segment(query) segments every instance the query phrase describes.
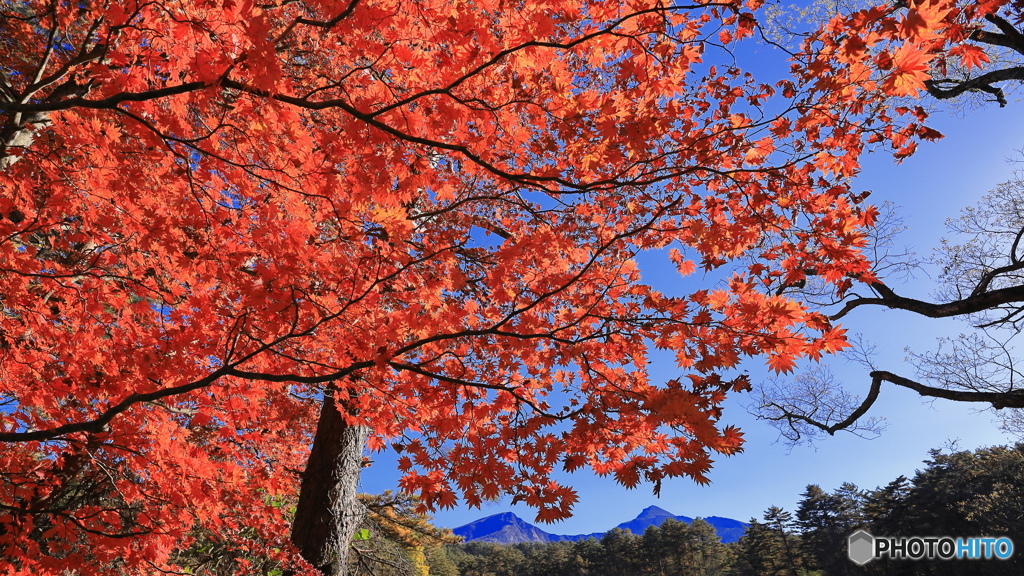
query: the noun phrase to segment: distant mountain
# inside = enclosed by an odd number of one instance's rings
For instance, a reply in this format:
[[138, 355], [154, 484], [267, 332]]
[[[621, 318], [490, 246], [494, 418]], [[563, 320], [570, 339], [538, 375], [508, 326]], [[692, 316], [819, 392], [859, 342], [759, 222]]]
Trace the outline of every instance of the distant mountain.
[[[454, 533], [468, 541], [491, 542], [503, 544], [526, 542], [576, 541], [602, 537], [605, 532], [598, 532], [589, 534], [567, 535], [550, 534], [523, 520], [511, 512], [489, 516], [454, 529]], [[635, 519], [619, 524], [617, 528], [626, 529], [635, 534], [642, 534], [649, 526], [660, 526], [665, 520], [672, 519], [689, 524], [694, 519], [684, 516], [677, 516], [656, 506], [645, 508]], [[726, 543], [735, 542], [743, 534], [747, 524], [736, 520], [714, 516], [703, 519], [715, 528], [720, 539]]]
[[545, 532], [521, 519], [511, 512], [486, 517], [454, 529], [453, 532], [467, 541], [493, 542], [503, 544], [509, 544], [523, 542], [546, 542], [555, 541], [559, 538]]
[[666, 519], [674, 519], [686, 523], [692, 522], [692, 518], [684, 516], [677, 516], [656, 506], [651, 506], [644, 509], [635, 519], [619, 524], [618, 528], [630, 530], [634, 534], [642, 534], [649, 526], [660, 526]]

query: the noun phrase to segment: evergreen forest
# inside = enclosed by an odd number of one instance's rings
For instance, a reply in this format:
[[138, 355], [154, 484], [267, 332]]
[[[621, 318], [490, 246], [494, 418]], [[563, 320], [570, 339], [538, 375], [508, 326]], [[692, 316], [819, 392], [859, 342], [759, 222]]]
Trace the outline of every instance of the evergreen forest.
[[510, 546], [479, 542], [450, 546], [444, 552], [444, 561], [430, 570], [439, 576], [869, 576], [994, 576], [1024, 574], [1024, 551], [1018, 550], [1007, 560], [873, 560], [860, 567], [847, 557], [847, 537], [861, 527], [876, 536], [1008, 537], [1018, 546], [1024, 545], [1024, 444], [965, 451], [934, 451], [912, 478], [901, 476], [884, 485], [868, 491], [848, 482], [829, 490], [813, 484], [807, 486], [793, 512], [772, 506], [759, 518], [752, 518], [745, 534], [737, 543], [722, 544], [709, 524], [697, 518], [691, 525], [671, 520], [637, 535], [616, 528], [600, 538], [577, 542], [523, 543]]

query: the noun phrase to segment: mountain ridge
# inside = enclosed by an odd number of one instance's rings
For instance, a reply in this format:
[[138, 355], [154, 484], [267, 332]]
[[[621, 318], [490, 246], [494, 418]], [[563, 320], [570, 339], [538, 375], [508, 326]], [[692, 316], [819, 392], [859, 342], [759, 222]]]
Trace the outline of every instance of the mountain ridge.
[[[488, 516], [455, 528], [452, 531], [467, 542], [490, 542], [502, 544], [513, 544], [523, 542], [553, 542], [566, 541], [573, 542], [592, 538], [599, 539], [610, 530], [586, 534], [566, 535], [552, 534], [544, 531], [520, 518], [510, 511]], [[657, 506], [648, 506], [633, 519], [619, 524], [614, 528], [628, 530], [635, 534], [642, 534], [649, 526], [659, 526], [669, 519], [691, 524], [694, 519], [690, 517], [675, 515]], [[714, 527], [720, 539], [725, 543], [735, 542], [743, 533], [748, 524], [729, 518], [713, 516], [702, 519]]]

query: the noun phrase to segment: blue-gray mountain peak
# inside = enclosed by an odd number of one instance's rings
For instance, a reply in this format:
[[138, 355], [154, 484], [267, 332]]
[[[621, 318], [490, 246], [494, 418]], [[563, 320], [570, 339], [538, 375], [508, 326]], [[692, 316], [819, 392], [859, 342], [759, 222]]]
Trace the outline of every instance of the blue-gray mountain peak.
[[[568, 535], [551, 534], [523, 520], [511, 512], [507, 512], [486, 517], [453, 529], [454, 534], [462, 537], [468, 542], [475, 541], [508, 544], [523, 542], [540, 542], [577, 541], [589, 538], [601, 538], [606, 532], [597, 532], [588, 534]], [[635, 518], [615, 527], [628, 530], [635, 534], [642, 534], [649, 526], [659, 526], [668, 519], [689, 523], [693, 521], [691, 517], [675, 515], [657, 506], [648, 506]], [[714, 527], [720, 539], [726, 543], [735, 542], [743, 533], [748, 524], [732, 519], [713, 516], [702, 519]]]

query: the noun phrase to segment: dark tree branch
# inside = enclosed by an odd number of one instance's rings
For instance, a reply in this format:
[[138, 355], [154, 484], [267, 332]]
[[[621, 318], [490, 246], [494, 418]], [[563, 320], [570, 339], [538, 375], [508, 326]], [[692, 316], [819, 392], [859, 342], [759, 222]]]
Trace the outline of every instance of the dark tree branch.
[[[1024, 269], [1024, 263], [1016, 261], [1008, 265], [995, 268], [983, 274], [975, 288], [971, 293], [971, 297], [980, 296], [988, 292], [992, 282], [1000, 275], [1018, 271]], [[1016, 239], [1012, 250], [1016, 251]]]
[[52, 440], [58, 437], [70, 434], [86, 432], [96, 433], [103, 432], [108, 424], [117, 416], [136, 404], [148, 402], [152, 403], [168, 397], [183, 394], [209, 386], [227, 374], [228, 368], [222, 368], [201, 379], [182, 385], [146, 393], [133, 393], [117, 404], [111, 407], [92, 420], [68, 424], [50, 429], [21, 432], [0, 432], [0, 442], [23, 442]]
[[1006, 106], [1008, 102], [1002, 89], [993, 85], [996, 83], [1011, 80], [1024, 81], [1024, 66], [1016, 66], [1008, 68], [995, 70], [970, 79], [962, 80], [948, 78], [927, 80], [925, 84], [930, 95], [941, 100], [954, 98], [970, 91], [980, 91], [992, 94], [1001, 107]]
[[995, 14], [985, 15], [985, 19], [996, 26], [1002, 32], [999, 34], [983, 30], [979, 30], [972, 34], [971, 39], [983, 43], [993, 45], [997, 45], [1009, 48], [1019, 53], [1024, 54], [1024, 35], [1007, 20]]
[[326, 21], [314, 20], [306, 18], [296, 18], [276, 39], [272, 42], [277, 45], [292, 32], [297, 25], [305, 25], [322, 29], [328, 31], [338, 24], [342, 20], [350, 16], [357, 6], [359, 0], [351, 0], [347, 7], [332, 19]]
[[870, 374], [874, 382], [887, 381], [915, 391], [924, 396], [935, 398], [939, 398], [963, 402], [989, 403], [995, 409], [1010, 408], [1024, 408], [1024, 391], [1010, 390], [1003, 392], [987, 392], [954, 390], [926, 385], [892, 373], [887, 371], [875, 371]]
[[880, 296], [871, 298], [867, 297], [860, 297], [847, 302], [843, 309], [829, 317], [833, 320], [840, 319], [855, 308], [866, 305], [878, 305], [893, 309], [907, 310], [931, 318], [952, 317], [980, 312], [1000, 305], [1019, 302], [1024, 302], [1024, 286], [1015, 286], [973, 295], [967, 298], [944, 303], [935, 303], [899, 296], [884, 284], [880, 282], [875, 282], [870, 285]]
[[37, 112], [50, 112], [75, 108], [104, 109], [113, 109], [125, 102], [141, 102], [183, 94], [204, 89], [216, 84], [202, 81], [197, 81], [140, 92], [121, 92], [105, 98], [95, 99], [90, 99], [79, 96], [46, 102], [29, 103], [7, 102], [0, 100], [0, 111], [32, 113]]
[[849, 300], [840, 311], [830, 316], [830, 320], [838, 320], [854, 309], [866, 305], [875, 305], [912, 312], [931, 318], [940, 318], [966, 315], [989, 310], [1001, 305], [1024, 302], [1024, 285], [1021, 285], [973, 294], [967, 298], [944, 303], [935, 303], [899, 296], [883, 283], [874, 281], [869, 286], [878, 293], [880, 297], [860, 297]]
[[[976, 77], [967, 79], [935, 78], [924, 82], [930, 95], [941, 100], [954, 98], [971, 91], [981, 91], [992, 95], [1001, 107], [1006, 106], [1008, 102], [1002, 89], [994, 84], [1011, 80], [1024, 81], [1024, 67], [1015, 66], [991, 71]], [[1011, 22], [996, 14], [985, 15], [986, 20], [997, 28], [999, 32], [981, 29], [974, 31], [970, 36], [970, 40], [990, 46], [1000, 46], [1024, 55], [1024, 35]]]
[[796, 430], [794, 423], [801, 422], [832, 435], [851, 426], [869, 410], [878, 398], [882, 382], [889, 382], [914, 391], [925, 397], [946, 399], [961, 402], [988, 403], [995, 409], [1010, 408], [1024, 408], [1024, 391], [1014, 390], [1003, 392], [989, 392], [954, 390], [926, 385], [888, 371], [877, 370], [870, 373], [872, 380], [868, 394], [858, 407], [845, 419], [833, 425], [829, 425], [806, 415], [788, 409], [777, 402], [766, 403], [766, 407], [779, 411], [776, 416], [761, 416], [769, 420], [780, 421], [785, 420]]
[[396, 370], [410, 372], [424, 376], [431, 379], [467, 387], [493, 390], [506, 393], [513, 397], [517, 403], [529, 406], [534, 412], [544, 417], [559, 421], [571, 419], [582, 413], [583, 409], [579, 409], [563, 414], [553, 414], [543, 409], [536, 403], [518, 393], [514, 387], [490, 384], [476, 381], [470, 381], [426, 370], [419, 366], [394, 362], [388, 364]]

